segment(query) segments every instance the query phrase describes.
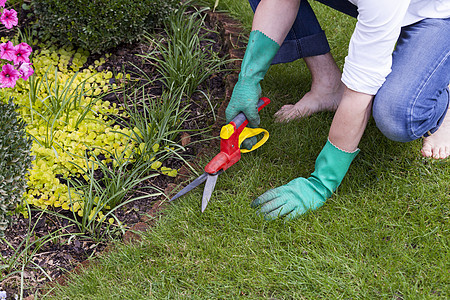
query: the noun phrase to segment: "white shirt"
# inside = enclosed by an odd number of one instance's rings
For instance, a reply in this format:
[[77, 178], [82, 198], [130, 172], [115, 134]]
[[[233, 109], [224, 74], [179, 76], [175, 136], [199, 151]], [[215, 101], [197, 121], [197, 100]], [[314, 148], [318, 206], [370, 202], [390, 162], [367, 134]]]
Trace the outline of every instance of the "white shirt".
[[353, 90], [364, 93], [375, 95], [378, 90], [384, 82], [387, 75], [391, 72], [392, 58], [392, 54], [396, 43], [400, 34], [401, 27], [411, 24], [426, 18], [450, 18], [450, 0], [347, 0], [358, 7], [358, 16], [356, 26], [350, 41], [348, 55], [345, 59], [342, 80], [347, 87]]

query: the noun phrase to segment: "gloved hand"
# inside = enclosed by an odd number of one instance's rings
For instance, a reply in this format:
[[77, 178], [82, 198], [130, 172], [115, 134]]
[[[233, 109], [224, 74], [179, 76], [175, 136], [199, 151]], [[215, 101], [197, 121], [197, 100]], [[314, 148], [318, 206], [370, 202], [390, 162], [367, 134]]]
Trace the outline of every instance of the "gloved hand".
[[325, 202], [335, 191], [346, 174], [351, 163], [360, 150], [358, 149], [351, 153], [343, 151], [334, 146], [330, 141], [328, 141], [315, 161], [315, 170], [308, 179], [304, 178], [298, 178], [293, 180], [287, 184], [266, 192], [251, 203], [252, 207], [260, 207], [258, 213], [264, 214], [265, 219], [274, 219], [285, 215], [287, 219], [292, 219], [305, 213], [310, 210], [314, 210], [322, 206]]
[[[226, 122], [228, 123], [240, 112], [244, 113], [249, 122], [248, 126], [252, 128], [258, 127], [260, 122], [260, 118], [258, 113], [257, 106], [258, 101], [261, 96], [261, 89], [260, 82], [264, 77], [271, 64], [273, 58], [277, 52], [280, 46], [274, 41], [268, 37], [263, 33], [259, 31], [252, 31], [249, 36], [249, 40], [242, 63], [238, 81], [233, 90], [232, 96], [226, 110]], [[256, 137], [244, 140], [241, 146], [242, 147], [250, 150], [256, 142]]]

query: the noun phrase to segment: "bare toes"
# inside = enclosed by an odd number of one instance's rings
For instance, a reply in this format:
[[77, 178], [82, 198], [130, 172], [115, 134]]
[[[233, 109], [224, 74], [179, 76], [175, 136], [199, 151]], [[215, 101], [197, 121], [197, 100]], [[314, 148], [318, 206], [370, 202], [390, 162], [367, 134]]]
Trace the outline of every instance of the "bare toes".
[[424, 144], [421, 150], [422, 155], [425, 157], [431, 157], [433, 153], [432, 154], [432, 149], [430, 145], [426, 143], [427, 144]]
[[286, 121], [292, 110], [294, 106], [295, 105], [284, 105], [279, 111], [275, 113], [276, 122], [282, 122]]
[[448, 157], [448, 154], [447, 147], [443, 146], [445, 147], [441, 147], [439, 153], [439, 157], [440, 159], [444, 159]]
[[275, 115], [275, 121], [278, 122], [282, 121], [285, 117], [285, 111], [280, 111], [282, 110], [278, 111]]
[[440, 157], [440, 153], [439, 149], [434, 149], [433, 154], [432, 158], [433, 157], [435, 159], [439, 159]]
[[275, 116], [281, 116], [286, 113], [286, 112], [290, 110], [290, 108], [286, 106], [289, 106], [287, 105], [286, 105], [282, 107], [275, 113]]
[[293, 105], [290, 104], [282, 106], [278, 112], [275, 114], [285, 113], [283, 112], [289, 111], [295, 106]]
[[280, 123], [285, 122], [287, 122], [291, 120], [290, 114], [289, 112], [285, 112], [287, 113], [277, 115], [275, 121]]

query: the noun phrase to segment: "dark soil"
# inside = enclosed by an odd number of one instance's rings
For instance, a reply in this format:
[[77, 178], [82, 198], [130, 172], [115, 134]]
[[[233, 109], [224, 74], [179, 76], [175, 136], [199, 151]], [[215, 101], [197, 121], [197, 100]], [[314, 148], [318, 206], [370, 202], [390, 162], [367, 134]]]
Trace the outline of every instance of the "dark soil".
[[[108, 245], [108, 238], [121, 239], [126, 243], [137, 237], [132, 230], [142, 231], [152, 224], [152, 220], [162, 212], [166, 202], [165, 197], [149, 197], [131, 203], [118, 210], [116, 215], [127, 227], [133, 229], [124, 235], [119, 231], [107, 233], [111, 236], [98, 240], [87, 237], [76, 236], [77, 228], [72, 225], [59, 232], [68, 235], [56, 239], [41, 246], [33, 256], [23, 275], [25, 282], [24, 296], [32, 295], [45, 284], [55, 280], [62, 282], [64, 274], [72, 270], [81, 263], [103, 251]], [[1, 257], [8, 258], [14, 255], [18, 249], [23, 250], [24, 246], [23, 241], [30, 238], [30, 243], [70, 225], [70, 222], [50, 214], [43, 214], [34, 210], [28, 220], [18, 215], [13, 217], [12, 224], [6, 233], [6, 239], [14, 250], [3, 243], [0, 244]], [[186, 149], [184, 156], [194, 158], [205, 145], [197, 142], [206, 136], [192, 134], [192, 130], [198, 130], [209, 128], [214, 125], [213, 115], [209, 104], [206, 99], [198, 94], [184, 101], [189, 105], [189, 119], [182, 125], [186, 131], [179, 136], [180, 142]], [[129, 73], [134, 78], [140, 78], [138, 85], [146, 83], [135, 66], [151, 77], [156, 77], [154, 66], [144, 62], [138, 55], [148, 53], [150, 49], [146, 44], [137, 43], [132, 45], [123, 45], [111, 51], [112, 55], [105, 59], [106, 63], [99, 67], [99, 71], [110, 70], [117, 73], [122, 72]], [[224, 71], [211, 76], [199, 89], [210, 95], [216, 114], [218, 109], [225, 97], [225, 78], [228, 73]], [[169, 193], [177, 183], [183, 180], [181, 175], [176, 179], [166, 176], [157, 176], [150, 184]], [[0, 282], [0, 290], [7, 291], [8, 297], [18, 293], [18, 288], [20, 284], [20, 272]], [[215, 52], [225, 55], [227, 49], [221, 35], [217, 33], [209, 33], [207, 37], [216, 41], [212, 45]], [[162, 84], [154, 84], [146, 87], [147, 93], [157, 97], [162, 93]], [[182, 167], [182, 162], [177, 159], [170, 159], [164, 162], [166, 166], [178, 169]], [[103, 99], [123, 105], [122, 95], [110, 94]], [[89, 59], [87, 66], [102, 55], [95, 55]], [[34, 227], [33, 236], [29, 237], [30, 227]], [[26, 253], [31, 254], [35, 248], [31, 247]], [[70, 217], [72, 213], [59, 211]], [[212, 30], [213, 25], [207, 24]]]

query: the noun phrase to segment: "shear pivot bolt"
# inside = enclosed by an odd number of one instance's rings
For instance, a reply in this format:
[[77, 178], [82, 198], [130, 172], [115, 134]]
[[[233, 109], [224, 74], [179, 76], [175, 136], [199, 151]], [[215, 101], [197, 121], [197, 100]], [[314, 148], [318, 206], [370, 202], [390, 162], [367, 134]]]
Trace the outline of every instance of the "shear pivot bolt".
[[224, 139], [228, 139], [233, 135], [234, 131], [235, 130], [233, 125], [231, 124], [227, 124], [221, 128], [220, 137], [220, 138]]

